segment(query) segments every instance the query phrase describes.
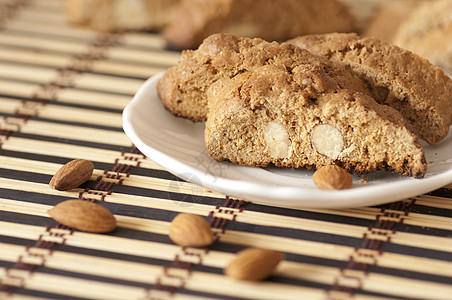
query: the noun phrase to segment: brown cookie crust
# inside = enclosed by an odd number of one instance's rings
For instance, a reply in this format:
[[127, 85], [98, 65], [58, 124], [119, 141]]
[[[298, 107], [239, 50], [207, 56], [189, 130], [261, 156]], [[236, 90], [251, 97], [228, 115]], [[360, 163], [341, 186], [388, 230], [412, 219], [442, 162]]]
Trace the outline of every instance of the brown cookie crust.
[[164, 27], [167, 23], [170, 17], [170, 13], [179, 0], [66, 0], [65, 4], [66, 16], [70, 22], [101, 32], [118, 32], [138, 30], [158, 30]]
[[175, 115], [188, 118], [195, 121], [206, 121], [207, 109], [207, 101], [206, 92], [208, 87], [218, 80], [224, 77], [231, 78], [244, 72], [251, 71], [263, 65], [280, 64], [290, 70], [300, 65], [309, 65], [313, 68], [320, 68], [324, 70], [334, 79], [339, 88], [345, 88], [370, 94], [366, 84], [358, 77], [351, 72], [348, 67], [332, 62], [325, 58], [313, 55], [305, 50], [289, 44], [281, 45], [276, 42], [268, 42], [258, 38], [240, 38], [232, 35], [222, 34], [214, 34], [206, 39], [197, 50], [187, 50], [182, 53], [179, 65], [168, 70], [158, 84], [158, 90], [162, 103]]
[[376, 38], [361, 38], [355, 34], [334, 34], [313, 35], [298, 37], [287, 42], [293, 44], [336, 62], [349, 66], [355, 74], [367, 82], [374, 98], [379, 102], [390, 106], [398, 110], [415, 129], [421, 138], [433, 145], [439, 142], [447, 136], [451, 124], [452, 112], [451, 100], [452, 96], [452, 80], [439, 68], [434, 66], [428, 61], [408, 51]]
[[[354, 172], [369, 172], [377, 170], [389, 170], [418, 178], [424, 176], [427, 168], [423, 150], [416, 135], [398, 112], [390, 107], [376, 103], [372, 98], [364, 94], [348, 90], [337, 90], [335, 80], [321, 69], [311, 70], [307, 65], [301, 65], [289, 71], [282, 65], [269, 65], [258, 68], [254, 71], [241, 74], [231, 79], [227, 78], [218, 81], [208, 90], [209, 106], [208, 119], [206, 123], [205, 140], [208, 153], [216, 160], [228, 160], [234, 163], [249, 166], [267, 166], [271, 164], [282, 167], [315, 169], [325, 165], [336, 164]], [[319, 152], [313, 139], [313, 131], [319, 124], [327, 124], [341, 134], [343, 144], [335, 158]], [[275, 123], [278, 130], [286, 131], [282, 136], [283, 144], [275, 144], [265, 136], [270, 122]]]

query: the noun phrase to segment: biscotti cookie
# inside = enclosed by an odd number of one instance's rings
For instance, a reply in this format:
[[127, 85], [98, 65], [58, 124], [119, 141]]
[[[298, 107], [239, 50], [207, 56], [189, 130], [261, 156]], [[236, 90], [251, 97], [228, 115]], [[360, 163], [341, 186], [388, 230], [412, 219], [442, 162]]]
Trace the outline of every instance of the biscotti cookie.
[[452, 36], [452, 1], [448, 0], [440, 0], [438, 1], [430, 1], [420, 6], [413, 11], [399, 27], [392, 42], [395, 44], [412, 51], [417, 54], [428, 59], [434, 64], [440, 67], [450, 75], [452, 72], [452, 48], [451, 44]]
[[368, 83], [373, 92], [373, 97], [379, 102], [390, 106], [398, 110], [415, 129], [421, 138], [433, 145], [439, 142], [447, 136], [451, 124], [452, 110], [451, 100], [452, 96], [452, 81], [441, 69], [434, 66], [429, 62], [411, 52], [375, 38], [361, 38], [355, 34], [342, 34], [335, 33], [329, 34], [301, 36], [287, 42], [308, 50], [317, 55], [323, 56], [335, 62], [339, 62], [351, 67], [354, 72]]
[[206, 149], [213, 159], [220, 161], [225, 160], [247, 166], [267, 166], [271, 164], [281, 167], [306, 168], [312, 169], [331, 164], [336, 164], [350, 171], [361, 172], [368, 172], [376, 170], [389, 170], [418, 178], [423, 177], [426, 171], [426, 164], [423, 149], [417, 136], [399, 113], [390, 107], [376, 103], [372, 98], [361, 93], [348, 90], [335, 91], [334, 80], [320, 70], [315, 79], [310, 73], [309, 66], [299, 66], [290, 71], [280, 65], [269, 65], [258, 68], [254, 71], [241, 74], [231, 79], [227, 78], [218, 81], [208, 90], [209, 108], [205, 132]]
[[397, 29], [418, 5], [423, 1], [430, 1], [428, 0], [392, 0], [385, 2], [381, 2], [376, 11], [365, 25], [361, 34], [364, 37], [375, 37], [390, 42], [392, 41], [397, 31]]
[[281, 45], [276, 42], [268, 42], [258, 38], [240, 38], [232, 35], [222, 34], [216, 34], [207, 38], [197, 50], [187, 50], [182, 53], [179, 65], [168, 70], [158, 84], [158, 90], [161, 101], [175, 115], [188, 118], [195, 121], [202, 121], [206, 119], [207, 109], [206, 89], [214, 82], [224, 77], [233, 77], [241, 73], [252, 70], [263, 65], [274, 64], [281, 64], [291, 69], [298, 65], [307, 64], [313, 69], [320, 68], [327, 70], [331, 77], [335, 78], [339, 88], [346, 88], [366, 93], [370, 93], [365, 83], [351, 72], [347, 67], [338, 65], [323, 57], [314, 56], [307, 51], [292, 45]]
[[270, 41], [283, 41], [295, 36], [313, 33], [340, 32], [350, 32], [355, 30], [355, 21], [347, 6], [336, 0], [258, 0], [182, 0], [181, 4], [176, 7], [168, 24], [162, 33], [171, 47], [181, 49], [193, 49], [198, 47], [207, 36], [216, 33], [226, 33], [246, 37], [258, 37]]
[[160, 29], [167, 24], [170, 13], [174, 6], [180, 0], [66, 0], [66, 14], [70, 22], [103, 32], [116, 32], [120, 31]]

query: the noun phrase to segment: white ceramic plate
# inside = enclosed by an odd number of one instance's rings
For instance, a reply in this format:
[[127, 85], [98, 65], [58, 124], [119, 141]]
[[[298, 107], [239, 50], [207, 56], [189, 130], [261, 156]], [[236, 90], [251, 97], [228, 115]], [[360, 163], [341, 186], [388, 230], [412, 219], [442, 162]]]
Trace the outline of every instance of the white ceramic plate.
[[333, 208], [356, 207], [382, 204], [415, 196], [434, 190], [452, 182], [452, 138], [451, 134], [442, 142], [434, 147], [424, 144], [428, 168], [425, 178], [419, 179], [396, 175], [386, 172], [376, 172], [366, 175], [365, 180], [358, 176], [354, 176], [354, 187], [348, 190], [338, 191], [322, 191], [317, 189], [312, 181], [312, 171], [288, 169], [271, 167], [267, 168], [247, 167], [235, 165], [225, 162], [219, 162], [212, 160], [204, 148], [204, 124], [173, 116], [161, 103], [156, 88], [157, 82], [163, 74], [159, 74], [146, 81], [123, 112], [123, 125], [124, 131], [141, 152], [176, 176], [220, 193], [252, 202], [276, 206], [303, 208]]

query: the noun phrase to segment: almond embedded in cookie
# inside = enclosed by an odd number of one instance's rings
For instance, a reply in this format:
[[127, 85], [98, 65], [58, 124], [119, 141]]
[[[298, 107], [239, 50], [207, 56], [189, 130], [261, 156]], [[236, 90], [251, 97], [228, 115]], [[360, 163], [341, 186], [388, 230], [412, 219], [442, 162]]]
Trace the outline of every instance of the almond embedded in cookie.
[[426, 60], [406, 50], [375, 38], [361, 38], [355, 34], [342, 34], [334, 33], [328, 34], [303, 36], [293, 39], [287, 42], [308, 50], [314, 54], [323, 56], [335, 62], [349, 66], [357, 76], [368, 82], [373, 97], [380, 103], [388, 105], [399, 111], [403, 116], [415, 129], [421, 138], [433, 145], [439, 142], [447, 136], [452, 119], [452, 80], [440, 69], [434, 66]]
[[[349, 171], [366, 172], [389, 169], [399, 173], [415, 177], [423, 177], [426, 171], [426, 164], [423, 150], [416, 135], [398, 112], [391, 108], [377, 103], [370, 97], [358, 92], [336, 88], [335, 81], [320, 69], [315, 72], [315, 86], [306, 87], [304, 75], [310, 69], [308, 65], [300, 66], [289, 71], [282, 65], [270, 65], [261, 67], [252, 72], [241, 74], [232, 79], [226, 78], [215, 83], [208, 91], [209, 109], [205, 133], [206, 148], [211, 157], [218, 161], [225, 160], [248, 166], [266, 166], [270, 164], [283, 167], [306, 168], [312, 169], [327, 165], [336, 164], [342, 166]], [[269, 128], [277, 133], [275, 140], [267, 137]], [[275, 144], [283, 143], [282, 150], [275, 151]]]

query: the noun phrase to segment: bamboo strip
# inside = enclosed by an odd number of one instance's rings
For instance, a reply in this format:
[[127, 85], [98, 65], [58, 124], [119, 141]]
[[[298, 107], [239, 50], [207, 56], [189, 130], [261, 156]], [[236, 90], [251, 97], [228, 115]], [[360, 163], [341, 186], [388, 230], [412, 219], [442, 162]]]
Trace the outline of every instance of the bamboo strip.
[[162, 51], [152, 51], [145, 50], [131, 49], [119, 47], [113, 47], [109, 49], [108, 54], [109, 58], [128, 61], [132, 61], [151, 64], [159, 64], [166, 67], [176, 65], [180, 58], [180, 52]]
[[387, 252], [382, 252], [377, 258], [376, 266], [378, 266], [395, 269], [402, 269], [411, 272], [416, 272], [435, 275], [448, 277], [452, 277], [452, 262], [448, 261], [440, 260], [433, 259], [420, 256], [410, 255], [403, 255], [395, 253]]
[[397, 297], [423, 299], [429, 300], [434, 299], [439, 299], [449, 300], [452, 294], [452, 285], [448, 284], [442, 284], [429, 282], [425, 282], [418, 280], [406, 280], [399, 278], [395, 279], [381, 274], [370, 273], [363, 283], [363, 289], [378, 292], [384, 291], [386, 293]]
[[[67, 23], [59, 24], [63, 26], [54, 26], [54, 24], [45, 24], [25, 19], [18, 20], [14, 19], [8, 22], [5, 27], [6, 30], [14, 30], [36, 34], [47, 34], [60, 36], [65, 38], [82, 39], [86, 40], [88, 42], [96, 38], [99, 34], [98, 32], [76, 25], [72, 25]], [[120, 35], [120, 44], [126, 47], [136, 47], [154, 49], [164, 49], [166, 45], [165, 40], [160, 35], [146, 32], [128, 32], [128, 33]]]
[[[204, 215], [209, 215], [212, 210], [214, 212], [213, 216], [224, 218], [230, 218], [234, 217], [236, 221], [246, 223], [259, 225], [311, 231], [360, 238], [368, 231], [366, 227], [355, 226], [330, 222], [304, 219], [250, 211], [243, 211], [239, 213], [231, 214], [225, 212], [221, 214], [211, 208], [213, 207], [194, 203], [186, 203], [179, 205], [178, 201], [171, 201], [172, 206], [168, 200], [154, 199], [148, 203], [144, 201], [149, 197], [135, 196], [115, 193], [107, 197], [106, 201], [115, 203], [140, 206], [163, 209], [180, 212], [200, 213]], [[391, 243], [406, 245], [410, 245], [416, 247], [424, 247], [427, 245], [431, 249], [448, 252], [452, 250], [452, 240], [442, 237], [437, 237], [418, 234], [400, 232], [396, 232], [391, 235]], [[10, 180], [0, 181], [5, 186], [12, 185], [12, 187], [20, 186], [20, 182], [14, 182]], [[30, 184], [31, 192], [43, 191], [45, 187], [36, 183], [34, 188]], [[191, 192], [190, 187], [184, 190], [181, 186], [181, 192]], [[199, 188], [199, 194], [203, 195], [202, 188]], [[428, 226], [429, 222], [423, 225]], [[227, 211], [233, 211], [232, 209]]]
[[[132, 95], [140, 88], [143, 83], [143, 80], [132, 79], [128, 78], [119, 78], [114, 76], [86, 73], [75, 75], [75, 85], [79, 87], [98, 90], [102, 90], [110, 92], [126, 93]], [[0, 62], [0, 76], [15, 80], [22, 80], [31, 81], [39, 83], [46, 83], [58, 77], [58, 73], [53, 69], [45, 68], [37, 66], [18, 65]]]
[[64, 26], [56, 26], [53, 24], [48, 24], [37, 22], [32, 20], [24, 19], [14, 19], [6, 23], [5, 30], [10, 30], [21, 31], [25, 33], [36, 34], [40, 35], [41, 34], [47, 35], [48, 34], [59, 36], [66, 38], [79, 39], [83, 39], [88, 42], [96, 37], [99, 33], [94, 31], [75, 26], [69, 25], [65, 23], [60, 25]]
[[117, 113], [108, 112], [102, 111], [97, 111], [88, 109], [55, 105], [45, 105], [39, 112], [38, 115], [43, 118], [48, 118], [54, 120], [66, 121], [71, 122], [75, 122], [83, 124], [89, 124], [113, 127], [118, 128], [122, 128], [122, 118], [121, 114]]
[[[299, 299], [304, 297], [310, 299], [322, 299], [324, 295], [322, 290], [271, 283], [262, 284], [242, 282], [224, 278], [224, 276], [212, 274], [205, 275], [198, 272], [193, 272], [185, 288], [210, 292], [215, 294], [252, 299], [276, 299], [283, 294], [285, 299]], [[30, 289], [51, 292], [59, 294], [92, 299], [146, 299], [145, 294], [146, 290], [142, 288], [82, 279], [70, 278], [70, 277], [34, 272], [32, 277], [27, 279], [25, 287]], [[183, 300], [187, 295], [177, 295]], [[190, 284], [191, 280], [196, 280], [196, 284]]]
[[[122, 120], [121, 114], [117, 113], [106, 112], [72, 107], [68, 107], [48, 104], [39, 108], [40, 109], [34, 112], [41, 117], [53, 120], [73, 122], [84, 124], [88, 124], [112, 127], [121, 128]], [[0, 112], [9, 114], [13, 113], [24, 105], [16, 100], [11, 100], [3, 98], [0, 98], [2, 102], [2, 106], [0, 106]], [[62, 128], [66, 126], [59, 123], [58, 127]], [[36, 133], [46, 135], [46, 132]], [[72, 126], [73, 130], [78, 127]], [[48, 126], [56, 126], [52, 124]], [[58, 128], [53, 129], [58, 131]], [[116, 142], [110, 141], [114, 144]], [[79, 130], [83, 130], [81, 127]], [[96, 130], [92, 131], [96, 133]], [[91, 137], [92, 140], [95, 137]]]
[[[145, 208], [149, 208], [197, 214], [208, 216], [210, 212], [214, 210], [216, 206], [196, 203], [185, 203], [181, 204], [179, 201], [163, 199], [152, 197], [136, 196], [116, 193], [106, 196], [105, 202], [132, 205]], [[68, 198], [78, 198], [79, 193], [85, 191], [82, 189], [74, 189], [67, 191], [60, 191], [52, 189], [46, 184], [28, 182], [25, 188], [23, 181], [15, 180], [14, 179], [0, 178], [1, 187], [21, 191], [53, 195], [64, 196]]]
[[58, 102], [75, 104], [90, 105], [98, 107], [115, 109], [122, 110], [129, 104], [133, 97], [121, 95], [101, 92], [89, 91], [70, 88], [66, 88], [59, 91], [57, 97]]
[[[288, 238], [275, 237], [258, 234], [233, 231], [229, 230], [220, 237], [222, 241], [246, 246], [250, 246], [274, 249], [279, 251], [296, 253], [304, 255], [316, 256], [333, 259], [348, 260], [347, 251], [353, 251], [353, 249], [345, 246], [331, 245], [317, 242], [299, 241]], [[384, 253], [380, 256], [374, 257], [376, 264], [387, 267], [444, 276], [452, 276], [452, 263], [419, 257], [389, 253]], [[118, 226], [132, 229], [145, 231], [162, 234], [168, 234], [169, 230], [169, 222], [149, 220], [123, 216], [117, 216], [118, 220]], [[2, 202], [5, 209], [11, 208], [7, 211], [18, 211], [22, 210], [33, 214], [44, 215], [43, 209], [49, 208], [49, 206], [34, 204], [18, 205], [14, 206], [14, 201], [5, 199]], [[68, 244], [73, 244], [80, 247], [94, 247], [99, 250], [113, 251], [113, 249], [108, 249], [110, 242], [109, 240], [94, 242], [85, 239], [74, 242], [70, 236], [67, 241]], [[135, 245], [133, 249], [133, 253], [123, 251], [131, 251], [122, 247], [126, 239], [117, 241], [114, 252], [145, 256], [151, 251], [141, 252], [146, 246]], [[19, 229], [29, 230], [28, 225], [22, 225], [5, 223], [1, 226], [5, 228], [3, 234], [23, 237], [24, 233]], [[175, 251], [171, 252], [167, 245], [155, 245], [151, 248], [156, 251], [153, 257], [161, 259], [168, 259], [170, 260]], [[224, 263], [218, 264], [218, 257], [207, 257], [202, 261], [207, 265], [219, 267], [224, 267], [227, 257], [222, 257]], [[286, 267], [291, 271], [293, 264]], [[169, 253], [170, 257], [160, 255]], [[36, 231], [40, 231], [35, 228], [30, 228]], [[339, 250], [341, 255], [335, 252]], [[132, 243], [127, 240], [126, 244]], [[27, 234], [25, 238], [30, 237]], [[84, 236], [86, 239], [90, 236]], [[214, 258], [214, 261], [209, 260]], [[111, 237], [113, 239], [119, 238]]]
[[[73, 25], [66, 22], [59, 24], [62, 26], [54, 26], [54, 24], [46, 24], [32, 20], [24, 19], [16, 20], [18, 19], [12, 19], [6, 25], [6, 30], [16, 30], [38, 34], [47, 34], [58, 35], [64, 37], [76, 38], [80, 39], [91, 40], [95, 38], [99, 33], [95, 31], [77, 25]], [[126, 46], [154, 49], [162, 49], [166, 46], [166, 42], [157, 34], [142, 32], [129, 32], [131, 33], [121, 34], [121, 38], [120, 43]]]
[[[116, 151], [74, 145], [42, 141], [38, 141], [15, 137], [11, 137], [2, 145], [2, 149], [21, 152], [44, 155], [64, 157], [68, 159], [75, 159], [80, 158], [95, 161], [113, 164], [116, 159], [121, 158], [121, 153]], [[148, 158], [140, 160], [140, 168], [149, 169], [155, 169], [157, 165], [151, 159]], [[57, 154], [54, 149], [59, 149]]]
[[[306, 280], [312, 280], [326, 284], [332, 284], [337, 274], [329, 268], [323, 269], [320, 278], [314, 274], [319, 271], [317, 266], [303, 265], [291, 263], [288, 263], [288, 265], [280, 268], [280, 274], [287, 277], [296, 278]], [[136, 230], [149, 231], [154, 233], [165, 234], [169, 234], [169, 223], [160, 221], [146, 220], [131, 217], [121, 216], [116, 216], [119, 227], [128, 228]], [[51, 208], [51, 206], [30, 203], [23, 205], [20, 204], [14, 209], [14, 201], [7, 200], [3, 200], [3, 208], [11, 211], [27, 213], [44, 216], [47, 214], [43, 211]], [[438, 274], [438, 263], [433, 265], [430, 263], [422, 264], [424, 272], [426, 267], [430, 267], [429, 273], [434, 274]], [[225, 268], [227, 261], [223, 261], [219, 266], [216, 262], [215, 266]], [[415, 286], [423, 288], [423, 284], [419, 282], [416, 282]], [[419, 265], [413, 263], [417, 258], [410, 260], [410, 265]], [[206, 263], [203, 258], [204, 264], [212, 263], [209, 259]], [[376, 292], [382, 286], [376, 285]], [[446, 276], [452, 275], [450, 272], [446, 272]], [[326, 278], [329, 278], [328, 282], [324, 282]], [[414, 271], [420, 271], [417, 267]], [[306, 268], [311, 271], [312, 272], [307, 272]], [[442, 264], [443, 269], [446, 264]], [[392, 265], [390, 267], [396, 267], [398, 266]], [[302, 269], [305, 273], [300, 273]], [[299, 270], [295, 272], [294, 268]], [[324, 273], [328, 270], [327, 274]], [[232, 258], [230, 256], [228, 260]]]
[[[182, 182], [176, 182], [157, 178], [151, 179], [147, 177], [132, 175], [122, 184], [131, 186], [183, 193], [190, 195], [206, 196], [222, 198], [223, 195], [206, 190], [193, 184]], [[428, 216], [421, 214], [411, 213], [403, 219], [405, 224], [449, 230], [452, 230], [449, 218], [437, 216]], [[309, 220], [305, 225], [302, 229], [345, 235], [355, 237], [361, 237], [364, 233], [363, 229], [359, 227], [347, 225], [334, 226], [335, 228], [331, 231], [321, 223], [315, 222], [309, 227]], [[253, 220], [253, 224], [268, 225], [267, 216], [260, 214], [256, 214], [246, 210], [244, 213], [237, 216], [237, 221], [246, 220]], [[299, 226], [297, 223], [298, 218], [294, 218], [279, 216], [268, 217], [273, 221], [272, 226], [281, 226], [291, 228], [290, 226]], [[416, 239], [411, 240], [405, 236], [400, 243], [406, 242], [412, 245], [416, 245]], [[439, 243], [440, 250], [448, 251], [449, 243], [443, 243]], [[343, 211], [339, 211], [343, 216], [366, 217], [366, 215], [355, 213], [351, 215], [344, 214]], [[392, 237], [393, 241], [398, 239], [405, 234], [399, 231], [395, 236]], [[102, 175], [100, 171], [96, 171], [93, 176], [92, 180]], [[176, 205], [190, 205], [190, 203], [184, 203], [176, 201], [171, 201]], [[374, 209], [375, 214], [372, 214], [372, 219], [376, 219], [377, 215], [379, 215], [378, 210]], [[48, 170], [47, 174], [51, 175], [56, 170]], [[33, 168], [21, 169], [27, 171], [35, 171]], [[328, 214], [336, 214], [338, 211], [329, 211]], [[9, 167], [15, 169], [15, 163]], [[7, 162], [4, 162], [5, 167], [8, 168]], [[351, 230], [356, 227], [359, 230]], [[360, 210], [369, 210], [369, 208], [363, 209]], [[427, 240], [429, 236], [425, 236]]]
[[[44, 266], [55, 269], [110, 278], [150, 284], [156, 283], [157, 278], [161, 271], [162, 267], [149, 264], [138, 263], [124, 260], [120, 260], [79, 254], [67, 253], [60, 251], [52, 251], [51, 254], [45, 257]], [[17, 261], [21, 257], [27, 256], [35, 248], [28, 248], [24, 246], [11, 245], [0, 243], [2, 250], [0, 256], [1, 260], [13, 262]]]
[[48, 300], [48, 298], [44, 298], [33, 296], [17, 294], [9, 294], [5, 292], [0, 292], [0, 299], [17, 300]]
[[[86, 274], [145, 283], [155, 283], [157, 275], [160, 275], [161, 268], [147, 264], [99, 257], [94, 257], [81, 254], [66, 253], [59, 251], [52, 251], [51, 255], [45, 259], [45, 266], [56, 269]], [[285, 261], [284, 261], [278, 266], [278, 270], [274, 273], [280, 276], [325, 284], [333, 284], [335, 278], [340, 274], [337, 268]], [[204, 251], [202, 261], [203, 265], [219, 268], [225, 268], [234, 255], [233, 253], [223, 253], [215, 251]], [[23, 246], [0, 244], [3, 250], [0, 254], [0, 260], [16, 262], [20, 256], [27, 256], [27, 252], [33, 252], [33, 248], [29, 249]]]
[[[29, 120], [21, 127], [20, 132], [28, 134], [42, 135], [49, 137], [70, 139], [88, 142], [99, 143], [120, 146], [130, 146], [131, 143], [127, 136], [122, 132], [85, 127], [72, 125], [58, 124], [57, 126], [53, 123], [43, 121]], [[1, 120], [0, 125], [1, 127]]]
[[[131, 96], [118, 95], [105, 92], [88, 91], [71, 88], [66, 88], [59, 91], [57, 95], [57, 101], [65, 103], [89, 105], [122, 110], [131, 100]], [[1, 80], [0, 78], [0, 89], [3, 94], [24, 98], [30, 98], [38, 88], [36, 84], [21, 82]], [[20, 103], [16, 100], [10, 100], [10, 102]], [[3, 113], [4, 108], [0, 105], [0, 109]], [[8, 99], [2, 97], [0, 100], [3, 101]]]
[[[432, 228], [436, 228], [448, 230], [452, 230], [452, 225], [449, 218], [445, 217], [438, 216], [432, 215], [427, 215], [419, 213], [409, 212], [408, 216], [402, 216], [404, 224], [413, 225]], [[333, 210], [335, 214], [342, 216], [354, 217], [368, 219], [377, 219], [377, 216], [382, 215], [381, 209], [369, 207], [354, 209], [349, 209]], [[434, 207], [436, 205], [425, 200], [422, 205]], [[333, 211], [321, 211], [326, 213], [330, 213]], [[443, 199], [447, 202], [447, 197]]]
[[105, 299], [107, 298], [112, 300], [135, 299], [144, 298], [145, 294], [145, 290], [141, 288], [124, 285], [107, 283], [91, 280], [74, 278], [65, 276], [46, 274], [47, 273], [34, 272], [32, 276], [26, 279], [24, 287], [32, 290], [48, 292], [61, 295], [91, 299]]
[[24, 36], [15, 35], [9, 32], [4, 32], [0, 31], [0, 45], [5, 45], [17, 47], [22, 47], [26, 49], [31, 49], [41, 51], [55, 51], [64, 53], [69, 54], [79, 54], [86, 50], [87, 45], [83, 43], [79, 42], [67, 41], [56, 40], [48, 37]]
[[[117, 279], [143, 283], [154, 284], [161, 275], [162, 267], [153, 265], [100, 257], [96, 257], [80, 254], [67, 253], [60, 251], [52, 251], [51, 255], [45, 257], [45, 266], [54, 269], [74, 272]], [[326, 284], [333, 284], [335, 277], [339, 274], [339, 270], [335, 268], [327, 267], [283, 261], [279, 266], [276, 274], [281, 276]], [[34, 250], [23, 246], [11, 245], [0, 243], [2, 250], [0, 254], [0, 259], [6, 261], [15, 262], [22, 256], [28, 256], [27, 251]], [[208, 251], [203, 257], [202, 264], [219, 268], [224, 268], [233, 257], [234, 253], [218, 253], [215, 251]], [[208, 257], [214, 256], [215, 261]], [[192, 280], [189, 276], [187, 280]], [[218, 281], [214, 283], [218, 286]], [[211, 262], [215, 264], [208, 264]]]
[[[7, 57], [9, 62], [14, 62], [31, 65], [40, 66], [48, 66], [56, 68], [63, 68], [67, 67], [72, 59], [72, 57], [68, 55], [52, 54], [48, 54], [34, 51], [27, 49], [10, 49], [0, 48], [0, 56]], [[118, 62], [114, 62], [110, 60], [106, 61], [103, 60], [95, 62], [91, 71], [115, 75], [147, 78], [153, 75], [165, 71], [166, 68], [141, 65], [136, 65]]]
[[[1, 112], [7, 114], [14, 114], [15, 110], [17, 109], [18, 105], [20, 102], [16, 100], [12, 100], [7, 98], [1, 97], [0, 98], [0, 104], [1, 102], [0, 108]], [[1, 89], [1, 82], [0, 84], [0, 91]]]
[[166, 42], [160, 35], [156, 34], [136, 32], [132, 32], [125, 34], [121, 35], [121, 43], [127, 46], [139, 47], [146, 48], [146, 47], [160, 49], [164, 49], [166, 45]]
[[[117, 278], [118, 274], [120, 279], [125, 279], [142, 282], [144, 277], [148, 280], [152, 280], [152, 274], [144, 274], [136, 273], [140, 271], [147, 272], [154, 270], [154, 274], [157, 268], [152, 266], [145, 266], [141, 264], [126, 262], [118, 262], [117, 260], [113, 260], [100, 258], [93, 258], [97, 262], [92, 264], [91, 258], [81, 255], [65, 254], [55, 251], [52, 256], [46, 259], [46, 266], [78, 272], [93, 274], [97, 275]], [[224, 267], [231, 258], [233, 254], [222, 254], [214, 260], [216, 261], [220, 258], [222, 258], [221, 266]], [[217, 289], [224, 280], [223, 276], [219, 276], [211, 284], [217, 285]], [[10, 251], [10, 256], [23, 254], [14, 249]], [[203, 281], [207, 279], [206, 277], [212, 278], [210, 277], [214, 274], [207, 274], [201, 277]], [[209, 251], [207, 256], [215, 256], [215, 251]], [[66, 244], [70, 244], [70, 240], [72, 240], [72, 235], [67, 237], [67, 241]], [[199, 290], [204, 290], [202, 285], [197, 284]], [[120, 270], [124, 270], [124, 272], [113, 272], [117, 269]], [[333, 275], [338, 271], [330, 268], [333, 272]], [[160, 251], [159, 254], [167, 256], [165, 253]], [[213, 260], [203, 260], [204, 263]], [[240, 289], [235, 289], [236, 292], [240, 292]], [[330, 282], [333, 276], [329, 276]], [[280, 285], [274, 285], [273, 288], [277, 287]], [[123, 278], [128, 275], [132, 277]], [[154, 250], [154, 248], [149, 248], [149, 250]], [[151, 251], [146, 251], [146, 253], [153, 252]], [[87, 245], [93, 246], [92, 243]], [[295, 264], [291, 264], [293, 269], [294, 265]], [[114, 247], [115, 251], [118, 247]], [[6, 255], [5, 251], [2, 255]], [[175, 246], [172, 248], [179, 248]], [[217, 262], [216, 266], [219, 267]], [[76, 235], [79, 233], [73, 233]], [[177, 253], [171, 253], [174, 255]]]
[[[353, 253], [348, 251], [352, 249], [340, 245], [324, 244], [323, 245], [316, 242], [304, 241], [272, 236], [264, 236], [259, 234], [234, 231], [228, 230], [221, 238], [222, 242], [237, 244], [248, 247], [257, 247], [290, 253], [347, 261], [352, 257]], [[452, 263], [450, 262], [436, 260], [422, 257], [383, 252], [381, 255], [377, 255], [373, 257], [375, 265], [380, 266], [397, 269], [449, 277], [452, 276]], [[394, 279], [395, 282], [401, 279]]]
[[158, 67], [142, 65], [134, 65], [125, 63], [113, 62], [110, 60], [101, 60], [103, 61], [98, 61], [94, 64], [93, 69], [94, 72], [104, 73], [109, 74], [123, 76], [130, 76], [134, 77], [147, 78], [159, 73], [166, 71], [168, 69], [165, 67]]
[[[84, 53], [89, 45], [80, 41], [69, 41], [41, 36], [37, 37], [33, 36], [20, 36], [10, 32], [6, 31], [0, 33], [0, 44], [34, 50], [38, 49], [41, 51], [58, 52], [70, 55]], [[155, 51], [134, 49], [118, 46], [109, 48], [107, 54], [109, 58], [126, 61], [144, 64], [158, 64], [164, 66], [169, 66], [176, 65], [180, 58], [180, 52], [164, 51]]]
[[452, 210], [452, 199], [450, 198], [426, 195], [423, 195], [416, 197], [416, 204], [421, 205], [425, 205], [431, 207], [440, 208], [445, 209]]
[[[187, 194], [191, 196], [204, 196], [220, 198], [224, 198], [224, 195], [210, 191], [189, 182], [179, 182], [163, 179], [144, 176], [130, 175], [127, 177], [123, 174], [115, 173], [121, 177], [121, 179], [126, 179], [120, 184], [122, 185], [164, 191], [168, 191]], [[0, 165], [5, 169], [34, 173], [45, 174], [51, 176], [61, 167], [61, 164], [50, 163], [23, 159], [10, 157], [0, 156]], [[105, 177], [104, 170], [99, 170], [95, 169], [91, 178], [94, 181], [103, 176], [103, 181], [108, 181], [109, 179]]]
[[[2, 94], [9, 95], [17, 97], [29, 98], [31, 97], [33, 93], [37, 88], [36, 84], [32, 84], [28, 83], [12, 81], [8, 80], [2, 80], [0, 77], [0, 89], [2, 92]], [[4, 107], [0, 106], [0, 110], [4, 109], [2, 108]]]
[[40, 67], [34, 66], [20, 65], [5, 63], [0, 62], [0, 77], [4, 77], [10, 80], [23, 80], [32, 81], [40, 83], [48, 82], [55, 77], [56, 73], [54, 69]]
[[131, 96], [135, 94], [144, 82], [144, 80], [133, 79], [127, 78], [120, 78], [112, 76], [106, 75], [95, 74], [87, 73], [78, 75], [75, 81], [75, 86], [83, 88], [98, 90], [102, 91], [122, 93], [131, 95]]
[[34, 51], [27, 49], [20, 49], [0, 48], [0, 57], [8, 57], [8, 62], [16, 62], [33, 65], [43, 65], [50, 66], [56, 68], [62, 68], [66, 66], [70, 56], [66, 55], [54, 54], [50, 54], [39, 52]]

